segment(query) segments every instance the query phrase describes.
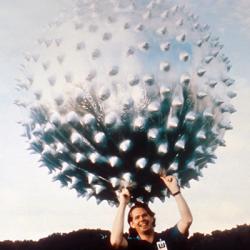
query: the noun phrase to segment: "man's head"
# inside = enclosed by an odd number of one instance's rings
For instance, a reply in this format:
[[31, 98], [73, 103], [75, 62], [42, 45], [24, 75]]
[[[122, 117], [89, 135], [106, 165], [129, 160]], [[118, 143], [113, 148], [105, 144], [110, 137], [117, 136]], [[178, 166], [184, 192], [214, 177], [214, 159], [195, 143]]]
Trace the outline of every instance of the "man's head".
[[155, 213], [149, 208], [147, 204], [139, 202], [137, 202], [130, 210], [128, 214], [128, 222], [130, 226], [129, 233], [135, 235], [136, 233], [140, 235], [141, 234], [147, 234], [152, 232], [155, 226]]

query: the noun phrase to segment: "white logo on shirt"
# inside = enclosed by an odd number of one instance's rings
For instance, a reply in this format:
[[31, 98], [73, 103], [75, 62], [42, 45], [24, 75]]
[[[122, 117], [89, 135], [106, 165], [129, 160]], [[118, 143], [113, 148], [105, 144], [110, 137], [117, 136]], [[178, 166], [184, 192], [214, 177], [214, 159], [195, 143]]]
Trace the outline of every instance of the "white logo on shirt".
[[158, 250], [168, 250], [166, 243], [164, 240], [161, 240], [157, 242], [157, 246]]

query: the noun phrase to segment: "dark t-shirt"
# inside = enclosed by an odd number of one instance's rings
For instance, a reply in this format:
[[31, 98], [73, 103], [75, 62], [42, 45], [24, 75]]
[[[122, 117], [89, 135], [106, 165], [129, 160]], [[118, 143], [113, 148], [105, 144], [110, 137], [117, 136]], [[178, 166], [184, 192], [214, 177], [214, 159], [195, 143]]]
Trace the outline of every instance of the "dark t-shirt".
[[160, 233], [155, 233], [155, 237], [153, 242], [151, 243], [148, 242], [144, 240], [142, 240], [138, 237], [134, 237], [126, 236], [127, 242], [128, 240], [128, 245], [127, 250], [185, 250], [186, 248], [187, 237], [180, 233], [176, 225], [173, 227], [164, 231]]

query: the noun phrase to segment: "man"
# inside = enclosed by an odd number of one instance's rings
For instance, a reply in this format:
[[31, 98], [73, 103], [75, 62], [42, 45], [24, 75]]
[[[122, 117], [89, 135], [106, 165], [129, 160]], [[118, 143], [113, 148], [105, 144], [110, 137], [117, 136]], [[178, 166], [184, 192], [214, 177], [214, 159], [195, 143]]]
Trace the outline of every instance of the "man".
[[154, 231], [155, 221], [154, 214], [145, 203], [140, 203], [134, 205], [130, 210], [128, 214], [128, 220], [130, 227], [130, 235], [127, 237], [123, 235], [124, 221], [125, 210], [130, 200], [130, 194], [127, 188], [123, 188], [119, 196], [119, 204], [116, 216], [112, 228], [110, 242], [113, 248], [122, 248], [138, 250], [142, 249], [145, 250], [180, 250], [184, 248], [185, 243], [189, 228], [192, 222], [192, 215], [189, 208], [180, 191], [176, 178], [172, 176], [162, 176], [161, 178], [175, 199], [181, 218], [175, 226], [161, 233], [157, 233]]

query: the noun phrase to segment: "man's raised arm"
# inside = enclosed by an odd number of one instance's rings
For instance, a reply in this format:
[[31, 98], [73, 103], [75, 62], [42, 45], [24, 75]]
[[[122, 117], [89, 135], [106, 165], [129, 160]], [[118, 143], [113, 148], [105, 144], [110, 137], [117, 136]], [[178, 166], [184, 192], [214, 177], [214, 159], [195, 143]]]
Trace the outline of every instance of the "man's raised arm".
[[111, 245], [115, 248], [123, 248], [127, 247], [128, 243], [126, 239], [125, 239], [123, 235], [124, 225], [124, 221], [125, 211], [126, 207], [129, 202], [130, 198], [130, 194], [128, 190], [129, 189], [123, 188], [119, 196], [119, 204], [115, 218], [113, 223], [111, 232], [110, 241]]
[[189, 228], [191, 225], [193, 220], [191, 212], [185, 200], [180, 191], [180, 188], [175, 177], [171, 176], [162, 176], [161, 178], [164, 182], [166, 186], [174, 197], [176, 201], [177, 205], [181, 218], [179, 222], [178, 221], [177, 226], [180, 232], [185, 235], [186, 234], [188, 233]]

